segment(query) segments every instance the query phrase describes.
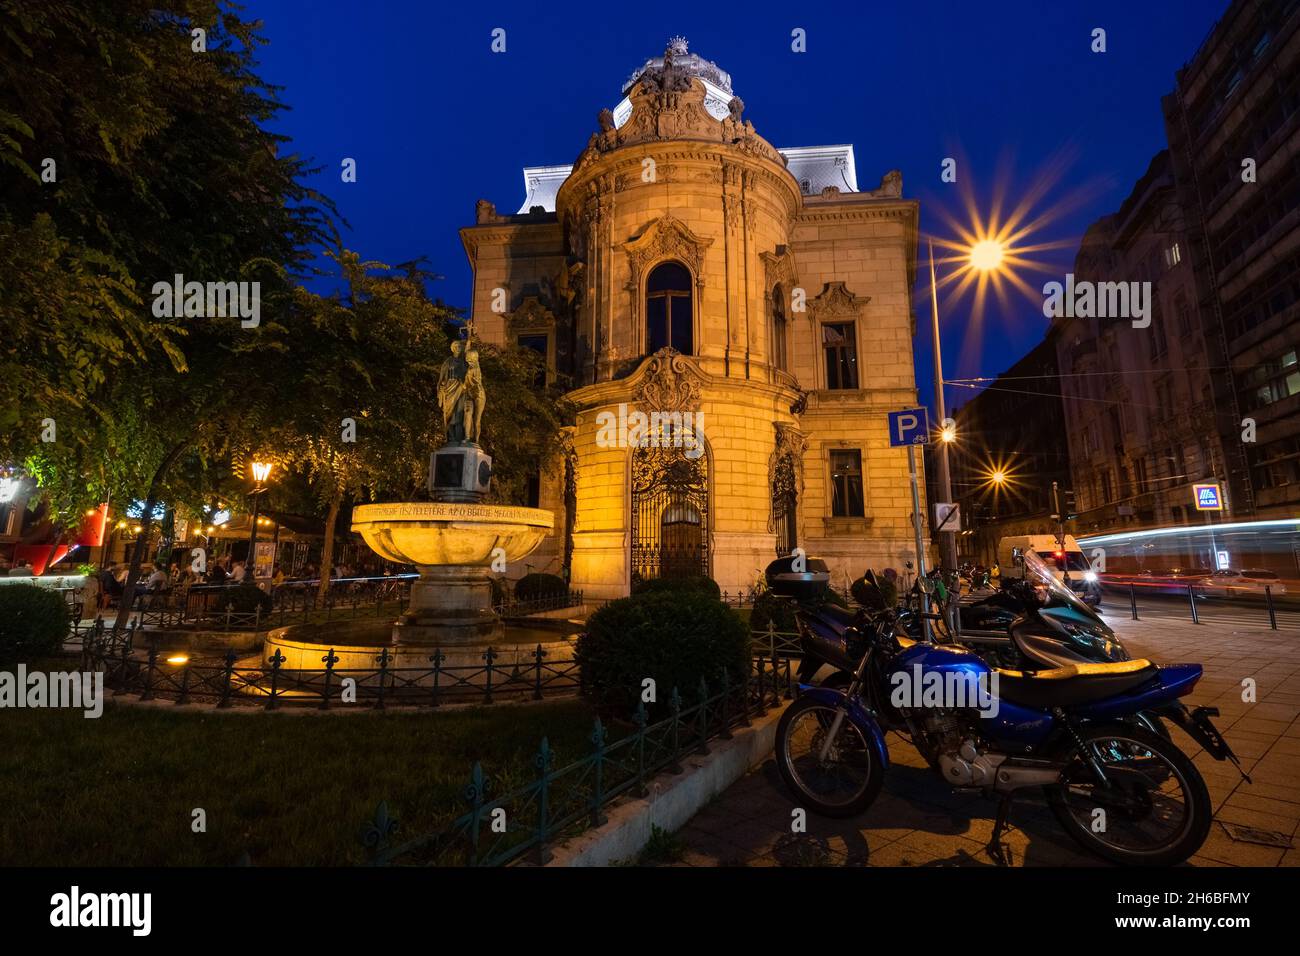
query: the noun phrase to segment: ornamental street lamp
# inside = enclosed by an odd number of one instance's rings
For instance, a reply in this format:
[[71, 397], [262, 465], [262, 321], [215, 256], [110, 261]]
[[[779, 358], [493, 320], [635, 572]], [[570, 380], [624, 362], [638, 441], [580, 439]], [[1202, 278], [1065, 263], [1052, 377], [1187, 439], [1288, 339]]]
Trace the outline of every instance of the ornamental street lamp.
[[267, 490], [265, 485], [273, 466], [269, 463], [255, 461], [250, 464], [255, 482], [250, 494], [252, 504], [248, 555], [245, 565], [245, 580], [256, 584], [256, 548], [259, 496]]

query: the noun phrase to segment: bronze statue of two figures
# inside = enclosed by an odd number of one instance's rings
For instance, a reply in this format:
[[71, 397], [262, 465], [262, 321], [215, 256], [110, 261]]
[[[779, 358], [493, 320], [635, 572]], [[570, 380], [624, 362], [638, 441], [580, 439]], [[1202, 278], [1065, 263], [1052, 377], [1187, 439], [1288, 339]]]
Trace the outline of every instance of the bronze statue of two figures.
[[439, 374], [438, 397], [448, 444], [478, 444], [485, 396], [478, 350], [472, 346], [472, 338], [467, 336], [465, 340], [452, 342], [452, 355], [444, 361]]
[[482, 416], [486, 398], [478, 352], [472, 345], [472, 326], [465, 340], [452, 342], [452, 355], [444, 361], [439, 374], [438, 395], [446, 436], [446, 444], [433, 453], [430, 460], [429, 489], [434, 501], [479, 502], [486, 494], [490, 484], [492, 459], [479, 446]]

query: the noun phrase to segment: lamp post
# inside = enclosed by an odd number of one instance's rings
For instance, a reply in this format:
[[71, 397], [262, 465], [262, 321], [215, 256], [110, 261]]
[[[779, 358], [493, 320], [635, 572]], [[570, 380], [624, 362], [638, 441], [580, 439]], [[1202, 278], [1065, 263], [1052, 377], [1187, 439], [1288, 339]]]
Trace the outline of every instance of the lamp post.
[[[938, 474], [939, 493], [946, 503], [953, 503], [948, 445], [954, 440], [953, 430], [945, 425], [946, 415], [937, 294], [937, 285], [933, 251], [933, 238], [928, 238], [928, 246], [932, 301], [932, 328], [934, 352], [935, 405], [942, 432], [939, 451]], [[971, 243], [965, 248], [967, 263], [965, 268], [973, 272], [994, 276], [1002, 273], [1007, 248], [1002, 239], [990, 236]], [[941, 531], [941, 564], [953, 569], [957, 567], [956, 544], [956, 531]]]
[[[933, 239], [928, 241], [932, 301], [932, 329], [934, 345], [934, 367], [936, 415], [943, 431], [939, 445], [938, 480], [940, 495], [945, 503], [952, 503], [952, 492], [948, 446], [952, 439], [948, 437], [949, 430], [944, 424], [946, 417], [937, 295], [937, 287], [933, 251]], [[957, 568], [955, 531], [942, 531], [941, 536], [941, 566], [951, 569]]]
[[255, 483], [250, 495], [252, 499], [252, 507], [248, 555], [245, 565], [245, 580], [256, 584], [256, 546], [259, 496], [265, 491], [265, 483], [268, 478], [272, 468], [270, 463], [254, 461], [251, 465]]

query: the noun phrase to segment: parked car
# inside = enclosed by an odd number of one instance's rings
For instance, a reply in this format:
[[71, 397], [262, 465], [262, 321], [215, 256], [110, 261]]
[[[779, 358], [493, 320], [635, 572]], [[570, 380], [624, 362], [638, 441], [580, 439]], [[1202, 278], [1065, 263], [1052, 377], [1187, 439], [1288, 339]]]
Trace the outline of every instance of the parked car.
[[1205, 597], [1226, 599], [1254, 597], [1264, 599], [1266, 585], [1274, 596], [1285, 595], [1286, 589], [1277, 573], [1266, 569], [1244, 569], [1240, 570], [1221, 570], [1215, 572], [1198, 583], [1198, 594]]

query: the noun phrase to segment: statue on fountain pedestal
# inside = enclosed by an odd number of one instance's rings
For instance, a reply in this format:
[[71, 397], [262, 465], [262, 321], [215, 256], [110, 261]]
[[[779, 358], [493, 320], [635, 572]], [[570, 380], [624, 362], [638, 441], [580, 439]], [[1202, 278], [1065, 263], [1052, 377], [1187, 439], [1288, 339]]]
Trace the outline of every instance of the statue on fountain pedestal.
[[483, 384], [478, 351], [472, 344], [472, 327], [466, 340], [452, 343], [450, 357], [444, 361], [439, 373], [438, 398], [443, 418], [448, 444], [478, 444], [485, 401], [485, 390]]

